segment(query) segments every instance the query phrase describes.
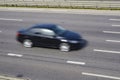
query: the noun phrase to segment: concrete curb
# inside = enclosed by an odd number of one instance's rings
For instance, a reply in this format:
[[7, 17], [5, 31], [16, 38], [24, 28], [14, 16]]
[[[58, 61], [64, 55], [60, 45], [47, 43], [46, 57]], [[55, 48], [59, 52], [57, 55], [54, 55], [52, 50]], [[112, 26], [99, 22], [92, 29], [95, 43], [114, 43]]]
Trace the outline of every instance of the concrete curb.
[[0, 80], [31, 80], [29, 79], [25, 79], [19, 78], [11, 77], [0, 75]]

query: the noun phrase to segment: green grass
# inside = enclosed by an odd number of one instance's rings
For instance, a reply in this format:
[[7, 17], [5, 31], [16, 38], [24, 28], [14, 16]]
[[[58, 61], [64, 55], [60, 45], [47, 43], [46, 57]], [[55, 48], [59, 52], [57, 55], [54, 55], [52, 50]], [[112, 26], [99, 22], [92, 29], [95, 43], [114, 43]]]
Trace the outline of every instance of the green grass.
[[101, 10], [120, 10], [120, 8], [113, 8], [101, 7], [103, 8], [92, 7], [78, 6], [56, 6], [42, 5], [43, 6], [37, 5], [20, 5], [14, 4], [8, 5], [10, 4], [6, 4], [4, 5], [0, 5], [0, 7], [20, 7], [33, 8], [56, 8], [69, 9], [88, 9]]

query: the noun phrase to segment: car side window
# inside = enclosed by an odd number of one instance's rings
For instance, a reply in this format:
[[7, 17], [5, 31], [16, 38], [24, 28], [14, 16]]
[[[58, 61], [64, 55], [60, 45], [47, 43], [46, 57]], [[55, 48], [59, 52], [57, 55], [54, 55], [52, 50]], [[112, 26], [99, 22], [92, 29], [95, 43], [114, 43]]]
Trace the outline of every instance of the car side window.
[[32, 28], [34, 29], [30, 29], [29, 32], [33, 34], [39, 34], [37, 35], [41, 34], [41, 29], [37, 28]]
[[47, 36], [54, 36], [55, 34], [52, 30], [46, 29], [41, 29], [41, 34]]

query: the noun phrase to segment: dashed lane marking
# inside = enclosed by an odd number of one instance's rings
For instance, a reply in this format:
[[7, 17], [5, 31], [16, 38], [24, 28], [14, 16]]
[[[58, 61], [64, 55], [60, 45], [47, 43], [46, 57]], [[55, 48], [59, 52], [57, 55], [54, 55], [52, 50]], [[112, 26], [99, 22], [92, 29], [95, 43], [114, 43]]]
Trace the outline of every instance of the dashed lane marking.
[[73, 64], [81, 65], [85, 65], [87, 63], [83, 62], [73, 61], [66, 61], [66, 63]]
[[110, 31], [102, 31], [105, 33], [109, 33], [116, 34], [120, 34], [120, 32]]
[[111, 42], [120, 43], [120, 40], [106, 40], [107, 42]]
[[120, 21], [120, 19], [110, 19], [108, 20], [115, 21]]
[[0, 20], [12, 21], [24, 21], [21, 19], [16, 19], [4, 18], [0, 18]]
[[120, 27], [120, 25], [111, 25], [115, 27]]
[[24, 56], [20, 54], [9, 53], [6, 55], [11, 56], [20, 57]]
[[84, 72], [82, 72], [82, 75], [92, 76], [97, 77], [106, 78], [111, 79], [120, 80], [120, 77], [111, 76], [99, 74], [90, 73]]
[[120, 51], [116, 51], [104, 50], [97, 49], [93, 49], [93, 51], [98, 52], [109, 53], [113, 53], [120, 54]]

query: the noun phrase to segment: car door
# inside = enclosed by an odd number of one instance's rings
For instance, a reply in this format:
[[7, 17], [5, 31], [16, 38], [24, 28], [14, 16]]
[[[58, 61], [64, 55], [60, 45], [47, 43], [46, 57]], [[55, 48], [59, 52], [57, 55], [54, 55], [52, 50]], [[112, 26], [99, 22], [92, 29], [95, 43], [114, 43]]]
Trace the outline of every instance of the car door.
[[43, 45], [43, 43], [41, 39], [42, 39], [41, 33], [41, 29], [39, 28], [33, 28], [29, 30], [28, 33], [29, 33], [28, 36], [29, 34], [29, 39], [32, 40], [32, 41], [36, 46]]
[[42, 38], [41, 36], [41, 42], [44, 43], [45, 46], [48, 47], [57, 47], [58, 46], [60, 42], [59, 39], [56, 38], [56, 34], [54, 33], [55, 32], [49, 29], [41, 29], [41, 34]]

